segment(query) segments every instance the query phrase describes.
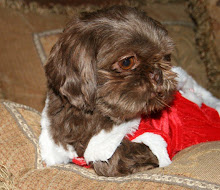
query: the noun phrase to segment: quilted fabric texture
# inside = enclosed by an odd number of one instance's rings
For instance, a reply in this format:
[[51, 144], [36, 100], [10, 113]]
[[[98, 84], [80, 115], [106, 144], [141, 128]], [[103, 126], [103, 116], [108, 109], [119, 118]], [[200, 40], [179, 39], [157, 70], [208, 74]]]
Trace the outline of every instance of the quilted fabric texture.
[[0, 188], [4, 189], [35, 190], [51, 189], [55, 190], [60, 189], [103, 189], [107, 190], [114, 189], [174, 189], [178, 190], [187, 189], [211, 189], [215, 190], [220, 188], [220, 142], [204, 143], [185, 149], [179, 153], [174, 157], [173, 162], [170, 166], [164, 168], [160, 168], [124, 177], [117, 178], [97, 176], [92, 169], [88, 169], [71, 164], [65, 165], [57, 165], [53, 167], [45, 167], [45, 164], [41, 161], [38, 139], [40, 132], [40, 113], [29, 107], [11, 102], [2, 100], [0, 103], [0, 143], [1, 147], [0, 152]]

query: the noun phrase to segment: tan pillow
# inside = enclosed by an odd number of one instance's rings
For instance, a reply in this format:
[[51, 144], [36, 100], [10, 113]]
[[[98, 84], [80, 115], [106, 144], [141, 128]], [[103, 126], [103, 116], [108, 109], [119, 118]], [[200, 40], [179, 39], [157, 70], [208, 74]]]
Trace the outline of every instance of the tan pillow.
[[3, 98], [30, 106], [40, 111], [41, 111], [44, 105], [45, 98], [46, 94], [46, 80], [41, 62], [34, 43], [34, 34], [53, 29], [58, 28], [62, 28], [67, 21], [67, 17], [60, 15], [59, 16], [51, 14], [47, 15], [43, 15], [35, 14], [31, 12], [26, 14], [20, 11], [16, 11], [12, 9], [6, 8], [2, 8], [0, 5], [0, 38], [1, 36], [0, 47], [1, 51], [0, 56], [0, 87]]
[[32, 190], [41, 189], [81, 189], [147, 189], [179, 189], [179, 190], [192, 188], [195, 189], [216, 189], [220, 188], [220, 182], [219, 178], [220, 174], [220, 142], [205, 143], [190, 147], [182, 151], [174, 157], [173, 163], [169, 166], [164, 168], [160, 168], [119, 178], [97, 176], [92, 169], [83, 168], [72, 164], [62, 165], [58, 165], [47, 168], [41, 159], [38, 139], [41, 130], [40, 125], [40, 113], [29, 107], [11, 102], [2, 100], [0, 103], [0, 190], [2, 186], [6, 189], [14, 188]]

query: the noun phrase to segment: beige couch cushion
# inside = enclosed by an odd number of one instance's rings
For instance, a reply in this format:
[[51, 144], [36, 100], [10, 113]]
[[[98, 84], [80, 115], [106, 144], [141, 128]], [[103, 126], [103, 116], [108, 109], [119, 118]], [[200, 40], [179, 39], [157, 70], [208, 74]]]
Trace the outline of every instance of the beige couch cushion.
[[0, 8], [0, 38], [1, 36], [0, 47], [1, 51], [0, 56], [0, 90], [3, 98], [30, 106], [41, 111], [43, 107], [46, 93], [46, 80], [44, 75], [44, 71], [37, 52], [34, 42], [33, 37], [34, 33], [36, 33], [57, 28], [61, 28], [67, 22], [67, 18], [63, 16], [47, 15], [39, 15], [32, 13], [25, 14], [21, 12], [6, 8]]
[[125, 177], [118, 178], [97, 176], [92, 169], [83, 168], [72, 164], [62, 165], [57, 165], [53, 167], [45, 167], [45, 164], [41, 161], [40, 151], [38, 143], [38, 138], [40, 134], [40, 113], [29, 107], [11, 102], [2, 100], [0, 103], [0, 158], [0, 188], [10, 189], [11, 188], [26, 190], [61, 189], [104, 189], [108, 190], [113, 189], [180, 189], [220, 189], [220, 142], [205, 143], [190, 147], [182, 151], [175, 156], [171, 165], [164, 168], [159, 168]]

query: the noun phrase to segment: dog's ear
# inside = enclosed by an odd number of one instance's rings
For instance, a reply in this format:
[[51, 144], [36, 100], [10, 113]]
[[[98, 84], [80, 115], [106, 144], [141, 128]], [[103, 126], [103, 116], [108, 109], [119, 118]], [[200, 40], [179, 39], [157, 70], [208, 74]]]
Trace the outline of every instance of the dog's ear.
[[78, 109], [82, 109], [86, 111], [93, 111], [95, 105], [96, 91], [96, 70], [95, 49], [93, 40], [86, 35], [81, 32], [74, 30], [74, 26], [72, 26], [72, 29], [67, 29], [62, 35], [58, 41], [54, 46], [51, 51], [47, 64], [45, 66], [45, 70], [48, 81], [49, 87], [54, 89], [57, 92], [68, 99], [69, 102]]

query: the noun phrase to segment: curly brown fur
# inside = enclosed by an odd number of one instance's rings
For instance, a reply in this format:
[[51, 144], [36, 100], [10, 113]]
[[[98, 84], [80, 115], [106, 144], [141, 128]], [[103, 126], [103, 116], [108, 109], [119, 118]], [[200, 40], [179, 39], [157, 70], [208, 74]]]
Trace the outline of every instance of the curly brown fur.
[[[45, 70], [48, 81], [48, 101], [47, 114], [50, 121], [50, 132], [55, 144], [63, 146], [66, 150], [68, 145], [73, 146], [79, 156], [83, 156], [90, 139], [97, 134], [103, 129], [110, 132], [114, 124], [115, 126], [144, 114], [148, 114], [160, 110], [170, 103], [176, 86], [175, 75], [171, 70], [170, 57], [173, 48], [173, 44], [165, 28], [158, 22], [147, 16], [142, 12], [135, 9], [122, 6], [117, 6], [111, 8], [93, 13], [83, 13], [78, 17], [73, 19], [66, 27], [60, 38], [51, 51]], [[148, 169], [158, 166], [158, 162], [148, 147], [141, 144], [123, 141], [122, 145], [118, 148], [108, 164], [98, 162], [93, 165], [98, 174], [110, 176], [128, 174], [139, 171], [143, 168]], [[135, 64], [132, 69], [126, 70], [119, 67], [119, 62], [129, 57], [135, 58]]]

